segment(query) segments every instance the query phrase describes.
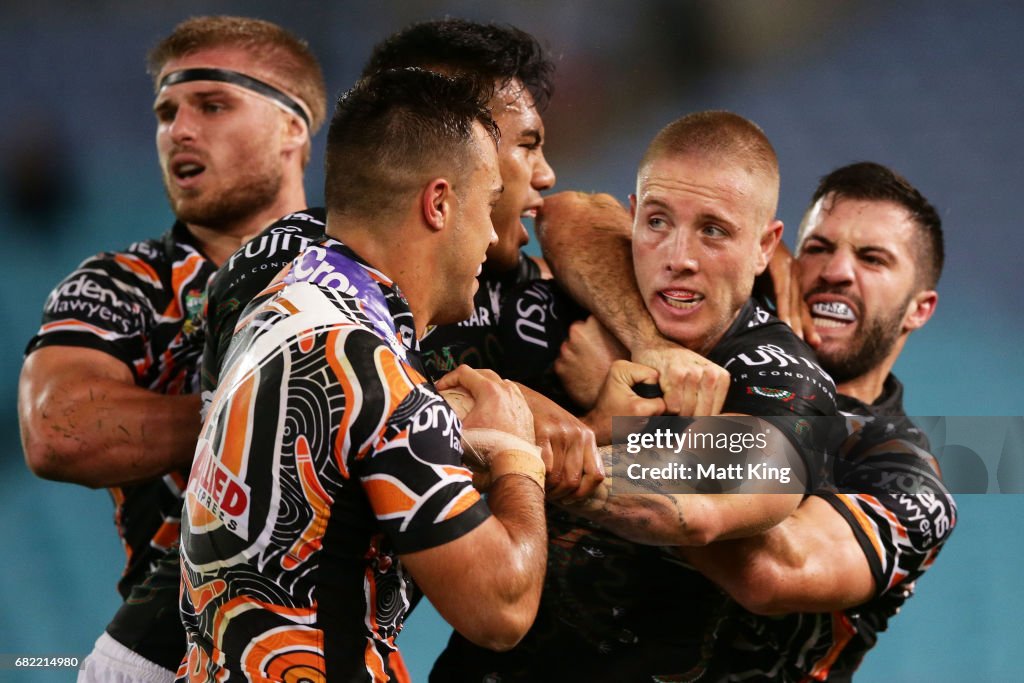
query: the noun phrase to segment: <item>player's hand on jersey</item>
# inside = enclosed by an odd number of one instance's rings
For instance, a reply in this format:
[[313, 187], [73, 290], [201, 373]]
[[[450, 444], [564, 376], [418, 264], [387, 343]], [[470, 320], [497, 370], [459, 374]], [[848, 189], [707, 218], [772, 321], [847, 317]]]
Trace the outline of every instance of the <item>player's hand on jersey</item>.
[[561, 347], [559, 356], [554, 363], [555, 372], [569, 396], [577, 406], [585, 410], [591, 409], [595, 403], [612, 363], [616, 360], [629, 358], [628, 350], [593, 316], [589, 316], [586, 320], [574, 322], [570, 327], [568, 337]]
[[657, 370], [658, 376], [657, 382], [661, 388], [664, 399], [666, 414], [685, 416], [709, 416], [720, 414], [731, 383], [730, 375], [727, 371], [697, 353], [672, 343], [666, 342], [648, 346], [633, 354], [633, 361]]
[[467, 465], [476, 472], [490, 469], [491, 457], [503, 451], [519, 451], [535, 454], [540, 460], [540, 452], [535, 443], [533, 415], [518, 385], [502, 378], [491, 370], [477, 370], [465, 365], [460, 366], [437, 381], [436, 387], [462, 417]]
[[586, 498], [605, 477], [603, 461], [598, 453], [593, 431], [580, 420], [546, 397], [525, 387], [520, 387], [533, 413], [536, 444], [540, 447], [546, 470], [546, 495], [549, 500]]
[[624, 360], [616, 360], [612, 365], [593, 409], [584, 417], [584, 421], [593, 429], [598, 444], [606, 445], [611, 443], [612, 418], [616, 416], [640, 416], [644, 417], [666, 414], [666, 402], [661, 398], [645, 398], [634, 392], [634, 386], [640, 384], [658, 384], [659, 373], [651, 367]]

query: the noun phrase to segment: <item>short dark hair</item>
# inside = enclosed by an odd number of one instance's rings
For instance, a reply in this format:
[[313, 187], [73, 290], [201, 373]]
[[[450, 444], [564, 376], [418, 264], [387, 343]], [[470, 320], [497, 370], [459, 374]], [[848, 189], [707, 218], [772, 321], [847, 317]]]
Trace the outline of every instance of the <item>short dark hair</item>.
[[414, 24], [392, 35], [376, 45], [363, 71], [363, 77], [380, 70], [410, 67], [441, 69], [455, 73], [472, 75], [503, 87], [517, 78], [531, 94], [538, 110], [543, 110], [552, 95], [554, 63], [536, 39], [528, 33], [509, 25], [485, 24], [454, 18], [446, 18]]
[[171, 33], [160, 41], [147, 55], [147, 71], [154, 80], [154, 86], [158, 87], [157, 77], [167, 62], [201, 50], [220, 47], [235, 47], [250, 53], [256, 61], [271, 74], [271, 84], [300, 99], [309, 109], [311, 134], [319, 129], [326, 116], [326, 89], [321, 67], [306, 42], [280, 26], [264, 20], [234, 16], [201, 16], [188, 19], [177, 25]]
[[933, 289], [939, 280], [944, 263], [944, 243], [941, 218], [932, 204], [905, 178], [889, 168], [875, 162], [858, 162], [837, 169], [822, 177], [810, 203], [811, 208], [822, 198], [831, 197], [833, 202], [839, 198], [873, 201], [888, 201], [898, 204], [908, 212], [918, 227], [923, 239], [917, 241], [919, 262], [917, 266], [919, 278], [925, 289]]
[[474, 122], [481, 123], [496, 144], [499, 132], [486, 105], [487, 89], [472, 77], [450, 77], [417, 68], [383, 70], [362, 79], [339, 99], [327, 133], [325, 201], [328, 211], [355, 216], [379, 215], [394, 203], [394, 198], [417, 190], [429, 177], [450, 176], [454, 185], [464, 178], [477, 154], [473, 129]]

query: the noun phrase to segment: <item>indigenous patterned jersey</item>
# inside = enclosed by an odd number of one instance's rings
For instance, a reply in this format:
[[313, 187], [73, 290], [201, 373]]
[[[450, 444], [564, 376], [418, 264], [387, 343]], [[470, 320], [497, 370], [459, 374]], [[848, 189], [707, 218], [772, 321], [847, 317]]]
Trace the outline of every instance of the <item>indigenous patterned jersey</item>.
[[312, 208], [283, 217], [235, 252], [210, 278], [207, 289], [205, 324], [206, 334], [202, 368], [202, 388], [205, 404], [217, 383], [218, 375], [238, 320], [247, 304], [269, 284], [271, 280], [305, 248], [324, 236], [326, 213], [323, 208]]
[[466, 534], [490, 515], [461, 462], [461, 426], [455, 414], [421, 373], [408, 306], [393, 285], [337, 241], [327, 240], [301, 254], [274, 296], [247, 309], [248, 326], [233, 339], [203, 432], [187, 488], [181, 547], [183, 582], [181, 609], [190, 640], [187, 669], [190, 680], [384, 680], [396, 674], [389, 660], [411, 599], [412, 583], [397, 555], [439, 546]]
[[[326, 219], [324, 208], [311, 208], [282, 218], [233, 255], [210, 281], [207, 297], [206, 347], [204, 351], [202, 386], [204, 392], [212, 391], [217, 383], [217, 374], [242, 309], [306, 246], [323, 235]], [[540, 278], [540, 269], [532, 259], [521, 253], [517, 267], [510, 272], [496, 275], [485, 271], [478, 278], [479, 286], [474, 298], [474, 314], [467, 321], [433, 328], [421, 341], [420, 350], [429, 378], [436, 379], [463, 363], [479, 368], [500, 370], [503, 357], [498, 332], [501, 307], [506, 295], [519, 285]]]
[[941, 482], [934, 459], [928, 452], [928, 441], [905, 415], [902, 405], [902, 386], [892, 374], [886, 380], [881, 397], [872, 406], [840, 394], [839, 406], [848, 417], [849, 437], [844, 441], [836, 471], [836, 487], [815, 492], [847, 520], [869, 563], [876, 587], [876, 595], [862, 606], [829, 614], [794, 614], [773, 618], [753, 615], [736, 606], [721, 633], [709, 681], [848, 681], [891, 617], [913, 593], [916, 580], [930, 567], [956, 523], [956, 504]]
[[[589, 680], [628, 681], [649, 680], [652, 675], [678, 675], [703, 666], [716, 618], [728, 607], [727, 599], [712, 583], [660, 547], [633, 544], [589, 522], [549, 506], [548, 511], [549, 550], [547, 572], [538, 616], [528, 635], [512, 652], [495, 654], [474, 646], [455, 633], [430, 676], [433, 681], [542, 681]], [[834, 383], [817, 363], [813, 352], [784, 325], [750, 300], [707, 358], [728, 370], [734, 380], [722, 410], [761, 416], [836, 415]], [[508, 358], [525, 359], [519, 376], [542, 391], [550, 392], [554, 375], [547, 371], [579, 310], [549, 280], [531, 284], [509, 300], [502, 324]], [[803, 441], [803, 437], [792, 434], [794, 445]]]
[[503, 305], [509, 293], [519, 285], [539, 279], [541, 270], [533, 260], [521, 252], [517, 267], [508, 273], [494, 274], [485, 270], [478, 278], [479, 287], [474, 297], [474, 313], [469, 319], [455, 324], [437, 327], [428, 332], [420, 342], [426, 369], [432, 379], [437, 379], [461, 364], [466, 364], [472, 367], [495, 370], [501, 374], [505, 361], [505, 355], [499, 333]]
[[[204, 287], [215, 267], [198, 250], [184, 225], [178, 222], [160, 239], [137, 242], [122, 252], [104, 252], [85, 261], [52, 291], [45, 305], [42, 327], [28, 344], [27, 353], [46, 346], [59, 345], [93, 348], [117, 358], [130, 368], [138, 386], [166, 395], [198, 392], [198, 364], [202, 334], [200, 326]], [[116, 508], [115, 519], [127, 553], [127, 566], [117, 588], [127, 598], [132, 587], [141, 582], [150, 564], [178, 537], [181, 495], [188, 472], [180, 472], [140, 484], [110, 489]]]

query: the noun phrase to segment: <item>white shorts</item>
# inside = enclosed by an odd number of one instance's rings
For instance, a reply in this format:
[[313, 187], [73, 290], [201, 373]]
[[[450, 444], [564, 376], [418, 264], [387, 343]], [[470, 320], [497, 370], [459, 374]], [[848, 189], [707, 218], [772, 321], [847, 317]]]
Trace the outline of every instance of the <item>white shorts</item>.
[[176, 672], [165, 669], [137, 654], [121, 644], [105, 632], [96, 641], [93, 651], [85, 658], [76, 683], [174, 683]]

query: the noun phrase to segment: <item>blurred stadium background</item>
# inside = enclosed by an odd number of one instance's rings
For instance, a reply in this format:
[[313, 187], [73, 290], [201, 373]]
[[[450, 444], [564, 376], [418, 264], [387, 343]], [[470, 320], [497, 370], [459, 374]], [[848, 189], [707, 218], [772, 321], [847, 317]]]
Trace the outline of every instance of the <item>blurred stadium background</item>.
[[[484, 3], [467, 0], [387, 0], [379, 2], [233, 1], [138, 3], [122, 0], [39, 0], [0, 5], [0, 236], [8, 252], [8, 284], [0, 289], [0, 310], [7, 322], [0, 330], [0, 538], [8, 549], [0, 564], [0, 655], [86, 654], [119, 603], [114, 586], [123, 557], [111, 523], [111, 505], [106, 492], [35, 480], [22, 463], [14, 400], [23, 347], [35, 330], [49, 288], [87, 255], [161, 233], [170, 223], [153, 148], [152, 89], [142, 64], [145, 51], [178, 21], [196, 13], [250, 14], [279, 22], [308, 39], [324, 66], [330, 93], [349, 88], [374, 42], [409, 22], [448, 15], [513, 23], [539, 37], [558, 59], [557, 92], [546, 114], [549, 159], [558, 174], [558, 188], [607, 191], [625, 201], [642, 147], [663, 124], [688, 111], [725, 107], [759, 122], [778, 149], [783, 178], [780, 211], [789, 245], [817, 177], [844, 163], [867, 159], [891, 165], [918, 186], [939, 208], [946, 227], [947, 261], [936, 317], [910, 343], [896, 370], [908, 387], [907, 411], [914, 415], [1022, 415], [1024, 382], [1021, 253], [1020, 207], [1024, 180], [1024, 4], [988, 1], [654, 0]], [[1021, 634], [1024, 496], [960, 495], [960, 524], [940, 559], [861, 669], [860, 681], [1021, 680]], [[420, 608], [399, 640], [416, 680], [424, 680], [434, 654], [447, 638], [447, 628], [430, 609]], [[71, 672], [0, 670], [0, 680], [69, 680]], [[322, 155], [315, 153], [307, 183], [312, 203], [322, 201]]]

